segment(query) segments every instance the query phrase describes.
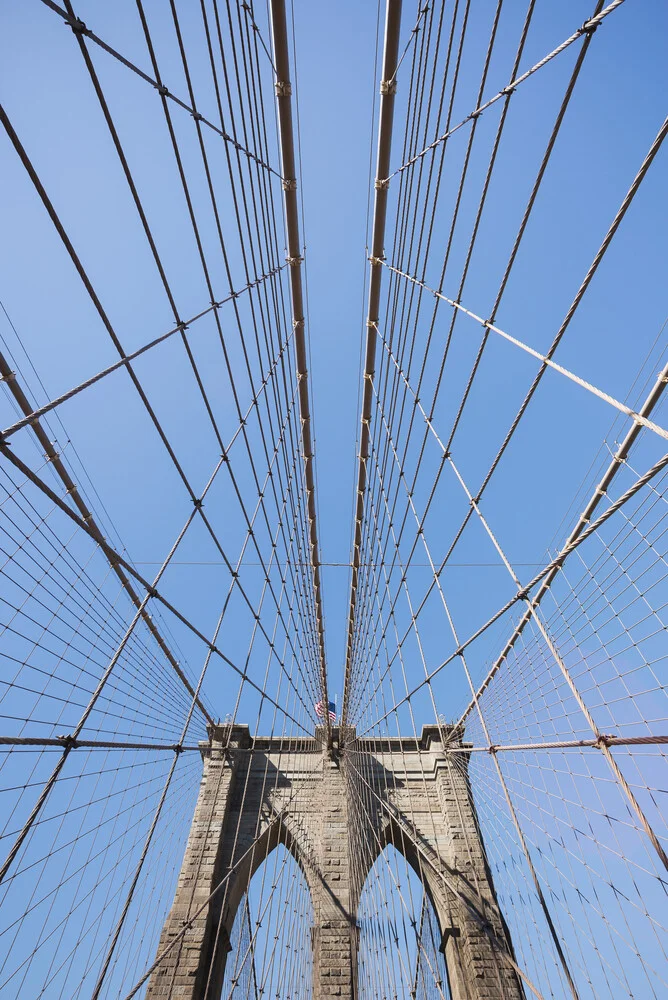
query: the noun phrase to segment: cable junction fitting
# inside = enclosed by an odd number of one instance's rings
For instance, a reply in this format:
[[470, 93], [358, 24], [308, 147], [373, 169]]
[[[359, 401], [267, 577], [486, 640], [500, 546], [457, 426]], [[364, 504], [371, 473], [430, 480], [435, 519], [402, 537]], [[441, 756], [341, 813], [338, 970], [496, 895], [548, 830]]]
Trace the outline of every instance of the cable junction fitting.
[[84, 34], [88, 32], [87, 26], [84, 21], [79, 18], [71, 18], [67, 22], [75, 34]]
[[58, 740], [62, 742], [66, 749], [75, 749], [78, 745], [76, 738], [71, 734], [62, 734], [56, 737]]
[[590, 21], [585, 21], [579, 30], [579, 34], [593, 34], [595, 30], [599, 27], [600, 22], [597, 20], [594, 24]]

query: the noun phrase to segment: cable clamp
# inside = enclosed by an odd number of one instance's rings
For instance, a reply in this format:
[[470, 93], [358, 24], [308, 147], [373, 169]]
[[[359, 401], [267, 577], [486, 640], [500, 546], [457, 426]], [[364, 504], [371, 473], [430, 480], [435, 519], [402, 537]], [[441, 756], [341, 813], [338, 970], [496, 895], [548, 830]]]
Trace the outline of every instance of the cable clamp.
[[389, 189], [390, 178], [376, 178], [374, 185], [375, 190], [385, 190]]
[[297, 191], [297, 182], [296, 178], [284, 178], [282, 181], [282, 186], [284, 191]]
[[286, 262], [289, 266], [294, 267], [299, 266], [303, 261], [305, 259], [301, 256], [296, 256], [294, 257], [286, 257]]
[[199, 510], [203, 507], [203, 502], [201, 498], [195, 498], [194, 500], [193, 498], [193, 503], [196, 509]]
[[591, 21], [585, 21], [581, 27], [578, 31], [579, 34], [587, 34], [592, 35], [599, 26], [600, 22], [598, 20], [594, 23]]
[[157, 91], [161, 96], [166, 97], [170, 96], [170, 93], [168, 89], [165, 85], [157, 85]]
[[300, 328], [303, 328], [305, 323], [304, 319], [296, 319], [295, 321], [294, 319], [292, 324], [295, 331]]
[[497, 746], [493, 744], [489, 744], [491, 745], [487, 748], [489, 754], [494, 755], [497, 753]]
[[393, 78], [389, 80], [382, 80], [380, 83], [380, 96], [392, 96], [396, 94], [397, 88], [397, 80]]
[[[385, 255], [381, 256], [369, 256], [369, 262], [374, 266], [378, 266], [382, 265], [382, 264], [385, 259]], [[375, 323], [367, 325], [376, 325]]]
[[595, 747], [601, 750], [607, 749], [611, 744], [614, 740], [614, 736], [610, 735], [600, 734], [594, 744]]
[[157, 589], [153, 586], [148, 586], [147, 591], [148, 595], [152, 598], [156, 598], [158, 597], [158, 593]]
[[71, 749], [76, 748], [78, 744], [76, 738], [71, 734], [62, 734], [56, 737], [60, 741], [65, 745], [66, 749]]
[[16, 378], [16, 374], [14, 371], [10, 371], [5, 375], [0, 375], [0, 381], [14, 381]]
[[290, 81], [276, 81], [275, 86], [276, 97], [290, 97], [292, 94], [292, 89]]
[[195, 110], [194, 110], [190, 112], [192, 116], [195, 121], [202, 121], [203, 117], [201, 113]]
[[75, 34], [84, 34], [88, 32], [87, 26], [82, 19], [78, 18], [73, 18], [67, 22]]
[[516, 87], [512, 85], [509, 85], [501, 90], [501, 94], [508, 97], [514, 93], [516, 89]]

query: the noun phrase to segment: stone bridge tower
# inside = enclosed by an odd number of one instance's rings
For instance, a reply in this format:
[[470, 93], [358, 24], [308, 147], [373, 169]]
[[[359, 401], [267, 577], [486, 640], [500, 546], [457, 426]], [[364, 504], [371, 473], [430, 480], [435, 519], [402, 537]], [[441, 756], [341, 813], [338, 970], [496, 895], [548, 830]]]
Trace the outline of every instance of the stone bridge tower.
[[[204, 768], [200, 792], [173, 903], [161, 935], [157, 964], [148, 983], [146, 1000], [219, 1000], [235, 914], [255, 871], [273, 848], [282, 843], [293, 854], [307, 881], [313, 901], [313, 999], [357, 997], [357, 905], [367, 872], [386, 844], [393, 844], [420, 875], [436, 911], [453, 1000], [521, 1000], [525, 996], [515, 973], [511, 945], [494, 893], [469, 788], [465, 747], [457, 755], [458, 767], [443, 750], [442, 738], [462, 746], [452, 729], [425, 726], [419, 739], [390, 738], [357, 741], [353, 729], [334, 730], [334, 753], [324, 751], [324, 731], [317, 729], [314, 739], [251, 738], [248, 727], [223, 725], [211, 728], [209, 742], [202, 745]], [[350, 766], [357, 758], [364, 761], [364, 768]]]

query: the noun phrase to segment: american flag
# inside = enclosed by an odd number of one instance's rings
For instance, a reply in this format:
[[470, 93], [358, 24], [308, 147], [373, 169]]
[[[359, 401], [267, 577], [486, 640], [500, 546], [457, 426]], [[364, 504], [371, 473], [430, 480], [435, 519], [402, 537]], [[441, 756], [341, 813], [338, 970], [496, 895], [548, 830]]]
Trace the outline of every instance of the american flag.
[[[334, 702], [328, 701], [328, 713], [330, 721], [336, 721], [336, 706]], [[324, 718], [324, 703], [321, 699], [315, 706], [316, 715], [320, 718]]]

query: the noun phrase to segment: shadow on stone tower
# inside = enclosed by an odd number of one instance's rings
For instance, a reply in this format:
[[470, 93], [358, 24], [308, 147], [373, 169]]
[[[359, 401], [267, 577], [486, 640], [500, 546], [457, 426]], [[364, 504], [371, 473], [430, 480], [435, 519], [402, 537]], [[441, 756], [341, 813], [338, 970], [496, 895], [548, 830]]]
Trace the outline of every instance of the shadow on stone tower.
[[252, 738], [246, 725], [212, 726], [209, 741], [201, 745], [204, 767], [200, 791], [173, 904], [161, 934], [155, 966], [146, 991], [146, 1000], [219, 1000], [235, 916], [255, 871], [279, 843], [289, 849], [305, 876], [313, 901], [313, 998], [338, 997], [347, 1000], [357, 997], [357, 908], [366, 876], [382, 849], [391, 843], [418, 873], [433, 906], [439, 926], [452, 1000], [519, 1000], [525, 996], [516, 974], [509, 936], [498, 905], [477, 822], [467, 773], [468, 755], [458, 732], [449, 727], [425, 726], [420, 738], [357, 739], [353, 729], [334, 729], [334, 751], [326, 751], [324, 729], [310, 739]]

